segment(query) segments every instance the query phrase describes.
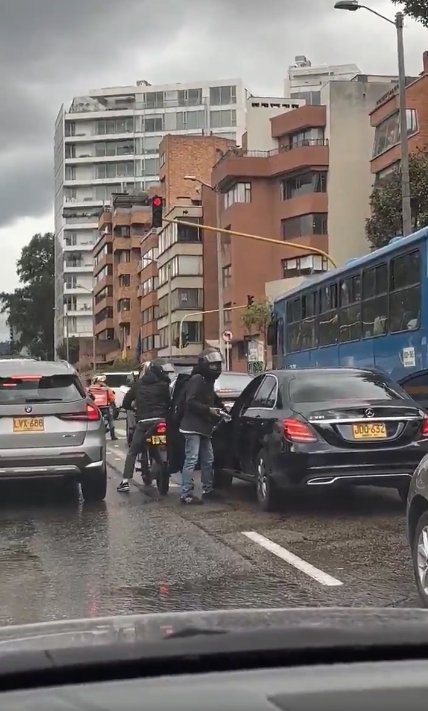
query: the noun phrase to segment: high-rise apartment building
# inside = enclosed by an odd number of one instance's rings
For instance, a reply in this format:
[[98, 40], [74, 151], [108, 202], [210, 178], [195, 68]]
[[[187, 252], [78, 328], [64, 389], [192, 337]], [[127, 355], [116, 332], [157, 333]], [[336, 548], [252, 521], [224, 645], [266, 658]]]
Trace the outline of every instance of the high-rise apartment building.
[[112, 194], [126, 190], [134, 193], [146, 190], [157, 183], [159, 170], [159, 144], [165, 134], [185, 134], [216, 135], [237, 140], [243, 134], [245, 121], [245, 90], [241, 79], [154, 86], [143, 80], [134, 86], [114, 87], [90, 91], [88, 95], [74, 98], [68, 110], [61, 108], [55, 125], [55, 225], [56, 305], [55, 340], [59, 343], [65, 335], [64, 303], [67, 313], [68, 335], [82, 337], [91, 335], [93, 327], [92, 299], [93, 275], [92, 250], [97, 238], [98, 216], [105, 202], [109, 201]]
[[333, 65], [313, 66], [310, 60], [305, 55], [297, 55], [294, 64], [289, 66], [288, 73], [284, 83], [284, 95], [288, 97], [305, 100], [307, 104], [314, 105], [319, 105], [321, 102], [321, 87], [328, 82], [335, 80], [348, 81], [352, 79], [357, 75], [361, 73], [356, 64]]

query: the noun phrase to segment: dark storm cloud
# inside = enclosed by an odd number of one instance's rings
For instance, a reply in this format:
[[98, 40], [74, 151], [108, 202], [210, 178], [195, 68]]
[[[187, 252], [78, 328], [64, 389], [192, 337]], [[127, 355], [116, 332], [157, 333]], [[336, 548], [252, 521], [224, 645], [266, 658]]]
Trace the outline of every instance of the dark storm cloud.
[[[132, 83], [143, 78], [155, 83], [242, 76], [254, 92], [277, 93], [283, 90], [282, 80], [295, 54], [306, 54], [319, 63], [358, 62], [365, 56], [363, 69], [370, 71], [387, 71], [394, 56], [394, 39], [388, 28], [377, 25], [370, 35], [367, 18], [357, 19], [350, 13], [337, 13], [333, 9], [334, 0], [265, 0], [264, 4], [252, 0], [0, 0], [0, 227], [18, 217], [43, 215], [51, 208], [53, 199], [53, 133], [55, 117], [62, 102], [68, 103], [74, 95], [84, 95], [91, 88]], [[371, 0], [371, 6], [392, 13], [394, 6], [387, 0]]]

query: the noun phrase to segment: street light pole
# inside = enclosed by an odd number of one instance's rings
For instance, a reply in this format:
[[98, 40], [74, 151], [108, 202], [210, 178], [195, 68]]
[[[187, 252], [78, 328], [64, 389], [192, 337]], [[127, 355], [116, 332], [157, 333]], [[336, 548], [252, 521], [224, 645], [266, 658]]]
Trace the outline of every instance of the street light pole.
[[404, 52], [403, 32], [404, 18], [403, 13], [397, 11], [395, 22], [397, 37], [398, 70], [399, 76], [399, 112], [401, 152], [402, 212], [403, 236], [408, 236], [412, 231], [409, 163], [408, 132], [406, 102], [406, 82]]
[[69, 336], [69, 323], [68, 308], [66, 304], [64, 311], [65, 321], [65, 328], [66, 350], [66, 359], [68, 363], [70, 360]]
[[399, 113], [401, 168], [402, 217], [402, 227], [403, 237], [412, 233], [411, 210], [411, 201], [409, 167], [408, 131], [407, 122], [406, 97], [406, 81], [404, 51], [403, 31], [404, 23], [404, 16], [402, 12], [397, 12], [394, 21], [380, 13], [365, 5], [359, 3], [358, 0], [339, 0], [334, 4], [335, 9], [354, 11], [361, 9], [365, 9], [385, 21], [395, 26], [397, 35], [398, 77], [399, 85]]
[[95, 321], [95, 292], [94, 288], [90, 289], [80, 284], [77, 284], [77, 288], [80, 288], [87, 292], [91, 294], [92, 298], [92, 350], [93, 374], [95, 377], [96, 371], [96, 344]]

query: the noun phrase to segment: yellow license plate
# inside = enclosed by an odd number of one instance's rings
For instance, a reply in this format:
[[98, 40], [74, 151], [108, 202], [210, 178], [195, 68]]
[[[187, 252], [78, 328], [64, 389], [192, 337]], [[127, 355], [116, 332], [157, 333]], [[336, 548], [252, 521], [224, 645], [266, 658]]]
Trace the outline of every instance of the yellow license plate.
[[44, 432], [44, 418], [13, 418], [13, 433], [25, 433]]
[[370, 423], [360, 423], [352, 425], [353, 435], [354, 439], [378, 439], [387, 438], [386, 423], [372, 422]]
[[153, 445], [166, 445], [166, 437], [165, 435], [157, 436], [159, 435], [155, 435], [148, 439], [149, 443]]

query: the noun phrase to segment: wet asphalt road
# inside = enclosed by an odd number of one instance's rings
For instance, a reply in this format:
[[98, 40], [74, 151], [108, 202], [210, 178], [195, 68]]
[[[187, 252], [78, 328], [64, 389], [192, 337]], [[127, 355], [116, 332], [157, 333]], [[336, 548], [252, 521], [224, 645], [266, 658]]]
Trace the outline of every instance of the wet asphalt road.
[[[226, 500], [191, 509], [179, 507], [179, 486], [173, 485], [167, 498], [159, 499], [155, 490], [148, 492], [134, 485], [129, 495], [118, 495], [116, 490], [127, 447], [122, 438], [116, 443], [108, 442], [109, 476], [108, 497], [102, 505], [84, 506], [76, 491], [54, 485], [1, 485], [0, 516], [0, 625], [83, 617], [161, 611], [245, 607], [320, 606], [419, 606], [406, 539], [403, 506], [393, 490], [357, 489], [345, 493], [311, 492], [291, 498], [280, 513], [266, 514], [259, 511], [253, 491], [247, 484], [235, 482]], [[277, 544], [287, 552], [321, 570], [321, 581], [272, 553], [272, 544]], [[254, 540], [254, 532], [265, 538]]]

